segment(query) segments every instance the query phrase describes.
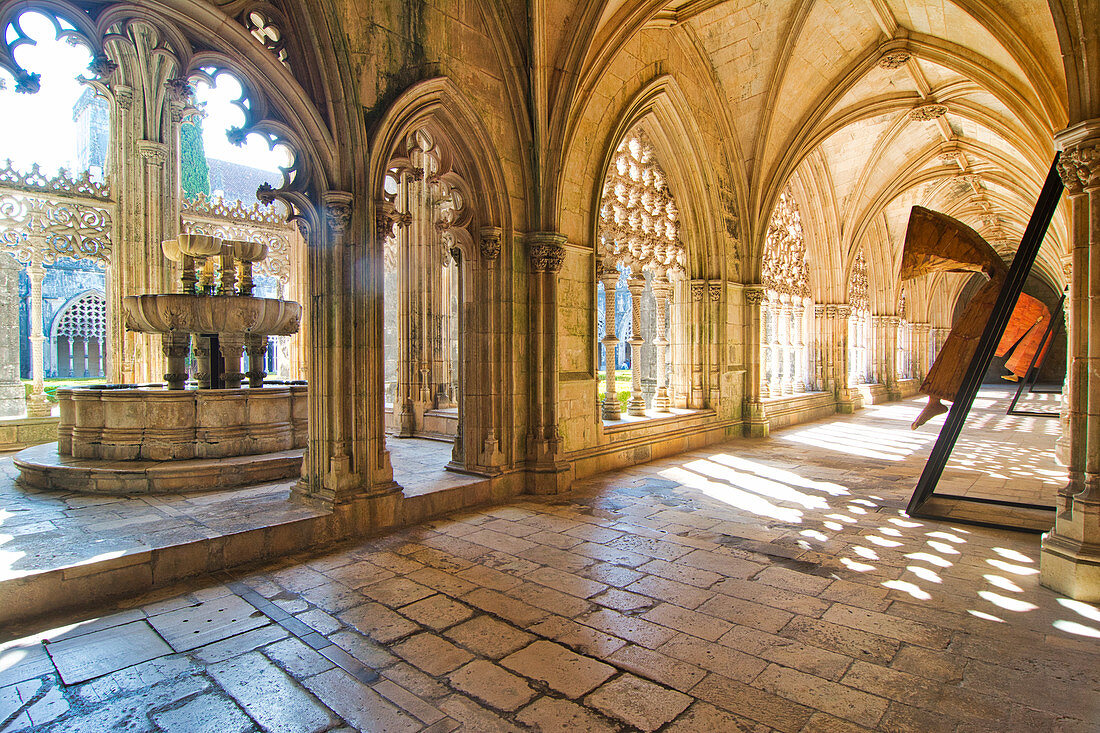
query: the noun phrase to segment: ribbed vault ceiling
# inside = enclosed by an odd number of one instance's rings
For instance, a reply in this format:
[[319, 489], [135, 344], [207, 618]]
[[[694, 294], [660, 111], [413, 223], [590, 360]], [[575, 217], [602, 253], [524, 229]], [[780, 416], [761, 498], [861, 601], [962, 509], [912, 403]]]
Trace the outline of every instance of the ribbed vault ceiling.
[[[843, 301], [848, 269], [860, 246], [866, 252], [872, 283], [872, 309], [878, 313], [894, 313], [900, 250], [910, 207], [915, 203], [945, 212], [969, 224], [1008, 255], [1018, 244], [1054, 153], [1053, 134], [1066, 125], [1065, 78], [1053, 20], [1045, 2], [1000, 0], [678, 0], [663, 7], [626, 2], [607, 2], [595, 40], [612, 38], [626, 19], [645, 15], [640, 24], [673, 28], [686, 33], [709, 60], [726, 103], [735, 139], [731, 142], [749, 188], [749, 218], [764, 221], [785, 186], [794, 182], [797, 196], [823, 196], [828, 200], [801, 208], [811, 216], [825, 205], [833, 210], [807, 226], [811, 259], [815, 264], [814, 298], [820, 302]], [[1046, 240], [1036, 269], [1058, 290], [1065, 283], [1059, 255], [1065, 250], [1068, 223], [1063, 205]], [[925, 311], [946, 290], [955, 294], [962, 285], [949, 278], [909, 287], [910, 310]], [[758, 259], [761, 240], [759, 226], [747, 248]]]

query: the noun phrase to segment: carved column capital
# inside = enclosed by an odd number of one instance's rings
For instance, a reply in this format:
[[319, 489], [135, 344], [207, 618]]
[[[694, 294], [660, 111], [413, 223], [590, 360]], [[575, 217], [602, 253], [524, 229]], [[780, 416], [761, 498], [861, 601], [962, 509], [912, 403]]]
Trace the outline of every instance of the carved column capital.
[[722, 287], [722, 283], [718, 282], [711, 282], [708, 284], [709, 294], [711, 302], [719, 302], [721, 298]]
[[746, 304], [753, 306], [760, 306], [766, 301], [766, 292], [763, 285], [751, 285], [744, 288], [743, 293]]
[[527, 235], [526, 239], [532, 272], [547, 272], [556, 273], [560, 271], [563, 263], [565, 251], [564, 244], [568, 239], [563, 235], [553, 232], [535, 232]]
[[381, 201], [377, 203], [375, 219], [376, 233], [376, 238], [380, 242], [390, 237], [395, 236], [395, 226], [397, 223], [395, 207], [388, 201]]
[[844, 304], [840, 304], [835, 307], [836, 308], [835, 313], [837, 318], [843, 319], [847, 319], [851, 316], [852, 312], [852, 308], [848, 305]]
[[482, 257], [489, 261], [497, 260], [501, 251], [502, 231], [499, 227], [482, 227], [480, 231], [480, 252]]
[[130, 110], [133, 100], [133, 90], [130, 86], [124, 85], [117, 85], [112, 88], [114, 98], [119, 107], [125, 110]]
[[1088, 120], [1064, 129], [1055, 136], [1055, 141], [1062, 151], [1058, 166], [1058, 172], [1070, 196], [1080, 194], [1084, 188], [1100, 187], [1100, 120]]
[[704, 298], [704, 293], [706, 289], [706, 283], [703, 281], [693, 281], [690, 286], [691, 294], [691, 298], [693, 302], [702, 302]]
[[160, 142], [145, 140], [140, 140], [137, 145], [138, 151], [142, 158], [146, 160], [147, 164], [154, 166], [163, 166], [167, 160], [168, 156], [168, 149], [166, 144]]
[[327, 191], [322, 194], [322, 203], [326, 225], [333, 237], [340, 239], [344, 236], [350, 223], [351, 211], [352, 194], [344, 191]]

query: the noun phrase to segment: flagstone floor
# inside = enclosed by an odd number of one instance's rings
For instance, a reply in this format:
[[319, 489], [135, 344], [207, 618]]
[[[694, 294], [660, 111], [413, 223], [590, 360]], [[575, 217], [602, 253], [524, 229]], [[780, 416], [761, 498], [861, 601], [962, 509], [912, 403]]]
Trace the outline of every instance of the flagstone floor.
[[[906, 517], [903, 511], [942, 418], [917, 432], [907, 429], [921, 402], [914, 399], [786, 430], [767, 441], [738, 440], [577, 482], [571, 494], [470, 511], [376, 538], [155, 592], [85, 618], [49, 622], [53, 628], [0, 629], [0, 693], [0, 731], [414, 731], [862, 731], [1097, 731], [1100, 727], [1100, 609], [1060, 597], [1038, 585], [1038, 536]], [[1053, 420], [1013, 428], [994, 404], [979, 403], [973, 430], [965, 432], [947, 478], [992, 493], [1026, 482], [1026, 491], [1049, 492], [1060, 479], [1049, 453]]]

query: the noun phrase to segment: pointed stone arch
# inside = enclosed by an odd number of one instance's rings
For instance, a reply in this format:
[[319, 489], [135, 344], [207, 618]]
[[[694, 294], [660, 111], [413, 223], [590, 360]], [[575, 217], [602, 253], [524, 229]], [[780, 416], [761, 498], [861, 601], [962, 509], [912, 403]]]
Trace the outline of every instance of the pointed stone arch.
[[[457, 255], [459, 288], [458, 427], [450, 467], [492, 476], [516, 460], [521, 450], [517, 431], [505, 428], [514, 426], [517, 414], [513, 401], [504, 398], [513, 392], [511, 369], [513, 351], [511, 340], [493, 335], [513, 333], [510, 275], [515, 258], [511, 199], [496, 146], [475, 110], [452, 80], [441, 76], [415, 84], [398, 97], [380, 119], [372, 135], [367, 179], [376, 227], [368, 261], [382, 264], [383, 244], [404, 212], [397, 211], [382, 193], [388, 171], [419, 132], [427, 133], [439, 146], [440, 170], [450, 185], [459, 186], [469, 200], [470, 213], [453, 232], [453, 254]], [[377, 413], [377, 435], [382, 436], [382, 391], [380, 383], [368, 410]], [[382, 377], [382, 346], [380, 323], [372, 337], [377, 339], [377, 376]], [[371, 269], [377, 299], [383, 295], [382, 267]], [[380, 451], [385, 455], [384, 441], [380, 441]]]

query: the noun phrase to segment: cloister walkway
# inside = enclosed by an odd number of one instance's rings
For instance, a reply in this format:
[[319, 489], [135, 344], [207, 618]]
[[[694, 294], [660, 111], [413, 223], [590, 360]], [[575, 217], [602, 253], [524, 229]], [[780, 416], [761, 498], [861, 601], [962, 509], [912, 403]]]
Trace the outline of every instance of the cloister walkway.
[[[1094, 731], [1100, 716], [1100, 611], [1038, 586], [1038, 536], [905, 517], [902, 511], [938, 426], [907, 430], [919, 402], [905, 401], [786, 430], [767, 441], [739, 440], [579, 482], [571, 494], [467, 511], [389, 534], [266, 565], [205, 577], [42, 628], [7, 629], [0, 650], [0, 730], [199, 730], [363, 730], [502, 731], [540, 726], [542, 730], [791, 731], [919, 730], [924, 731]], [[997, 414], [1001, 393], [983, 393], [948, 478], [978, 491], [1047, 492], [1061, 480], [1048, 452], [1052, 419], [1022, 433]]]

